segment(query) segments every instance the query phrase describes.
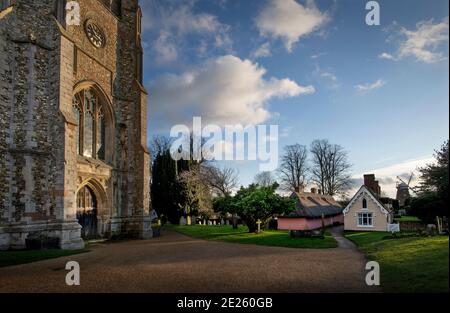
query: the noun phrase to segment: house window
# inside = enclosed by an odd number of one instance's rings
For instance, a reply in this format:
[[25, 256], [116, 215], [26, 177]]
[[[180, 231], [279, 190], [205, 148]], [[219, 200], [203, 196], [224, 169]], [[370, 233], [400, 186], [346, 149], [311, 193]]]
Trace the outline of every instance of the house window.
[[77, 149], [78, 154], [87, 157], [105, 160], [105, 147], [106, 127], [103, 106], [94, 90], [89, 88], [78, 93], [73, 99], [73, 112], [78, 124], [76, 133]]
[[362, 207], [363, 209], [367, 209], [367, 200], [364, 198], [362, 201]]
[[373, 227], [373, 213], [358, 213], [358, 226], [361, 227]]

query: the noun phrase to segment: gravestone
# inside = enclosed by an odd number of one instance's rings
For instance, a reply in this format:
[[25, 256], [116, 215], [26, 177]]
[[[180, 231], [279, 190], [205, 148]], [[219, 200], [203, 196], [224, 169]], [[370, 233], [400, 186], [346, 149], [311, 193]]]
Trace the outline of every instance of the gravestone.
[[426, 233], [428, 236], [432, 236], [436, 235], [436, 225], [432, 224], [428, 224], [426, 228]]

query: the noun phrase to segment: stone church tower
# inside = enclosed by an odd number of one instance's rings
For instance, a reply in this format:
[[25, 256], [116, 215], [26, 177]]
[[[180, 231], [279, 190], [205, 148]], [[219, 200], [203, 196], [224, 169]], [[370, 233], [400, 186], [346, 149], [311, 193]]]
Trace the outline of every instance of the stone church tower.
[[[146, 146], [147, 94], [142, 84], [141, 13], [137, 0], [79, 0], [70, 2], [65, 0], [0, 0], [0, 249], [20, 249], [37, 242], [66, 249], [76, 249], [84, 246], [83, 239], [119, 235], [146, 238], [151, 238], [149, 177], [150, 159]], [[66, 2], [73, 6], [66, 10]], [[76, 11], [79, 7], [78, 25]]]

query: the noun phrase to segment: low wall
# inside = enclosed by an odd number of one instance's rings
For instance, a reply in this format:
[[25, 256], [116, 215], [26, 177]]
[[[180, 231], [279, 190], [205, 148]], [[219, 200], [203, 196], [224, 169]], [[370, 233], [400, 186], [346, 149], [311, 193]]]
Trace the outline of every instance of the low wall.
[[[296, 218], [278, 217], [278, 230], [311, 230], [318, 229], [322, 227], [322, 218], [317, 218], [313, 219], [309, 218]], [[336, 223], [343, 224], [344, 218], [342, 214], [330, 217], [325, 217], [324, 220], [325, 226], [331, 226]]]
[[421, 231], [426, 229], [426, 225], [420, 222], [403, 221], [399, 221], [400, 227], [400, 231], [405, 232], [410, 232]]

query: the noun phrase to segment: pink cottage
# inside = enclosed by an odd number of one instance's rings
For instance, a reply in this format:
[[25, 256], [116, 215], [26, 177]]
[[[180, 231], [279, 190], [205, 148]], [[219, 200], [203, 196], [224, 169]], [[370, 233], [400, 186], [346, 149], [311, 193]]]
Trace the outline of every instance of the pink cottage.
[[314, 188], [312, 188], [310, 193], [302, 191], [296, 192], [291, 195], [291, 197], [297, 199], [296, 210], [287, 216], [282, 216], [278, 217], [278, 229], [283, 230], [312, 230], [322, 228], [322, 215], [324, 219], [325, 226], [330, 226], [338, 224], [343, 224], [344, 220], [343, 213], [342, 214], [343, 208], [336, 202], [332, 196], [322, 194], [322, 192]]

